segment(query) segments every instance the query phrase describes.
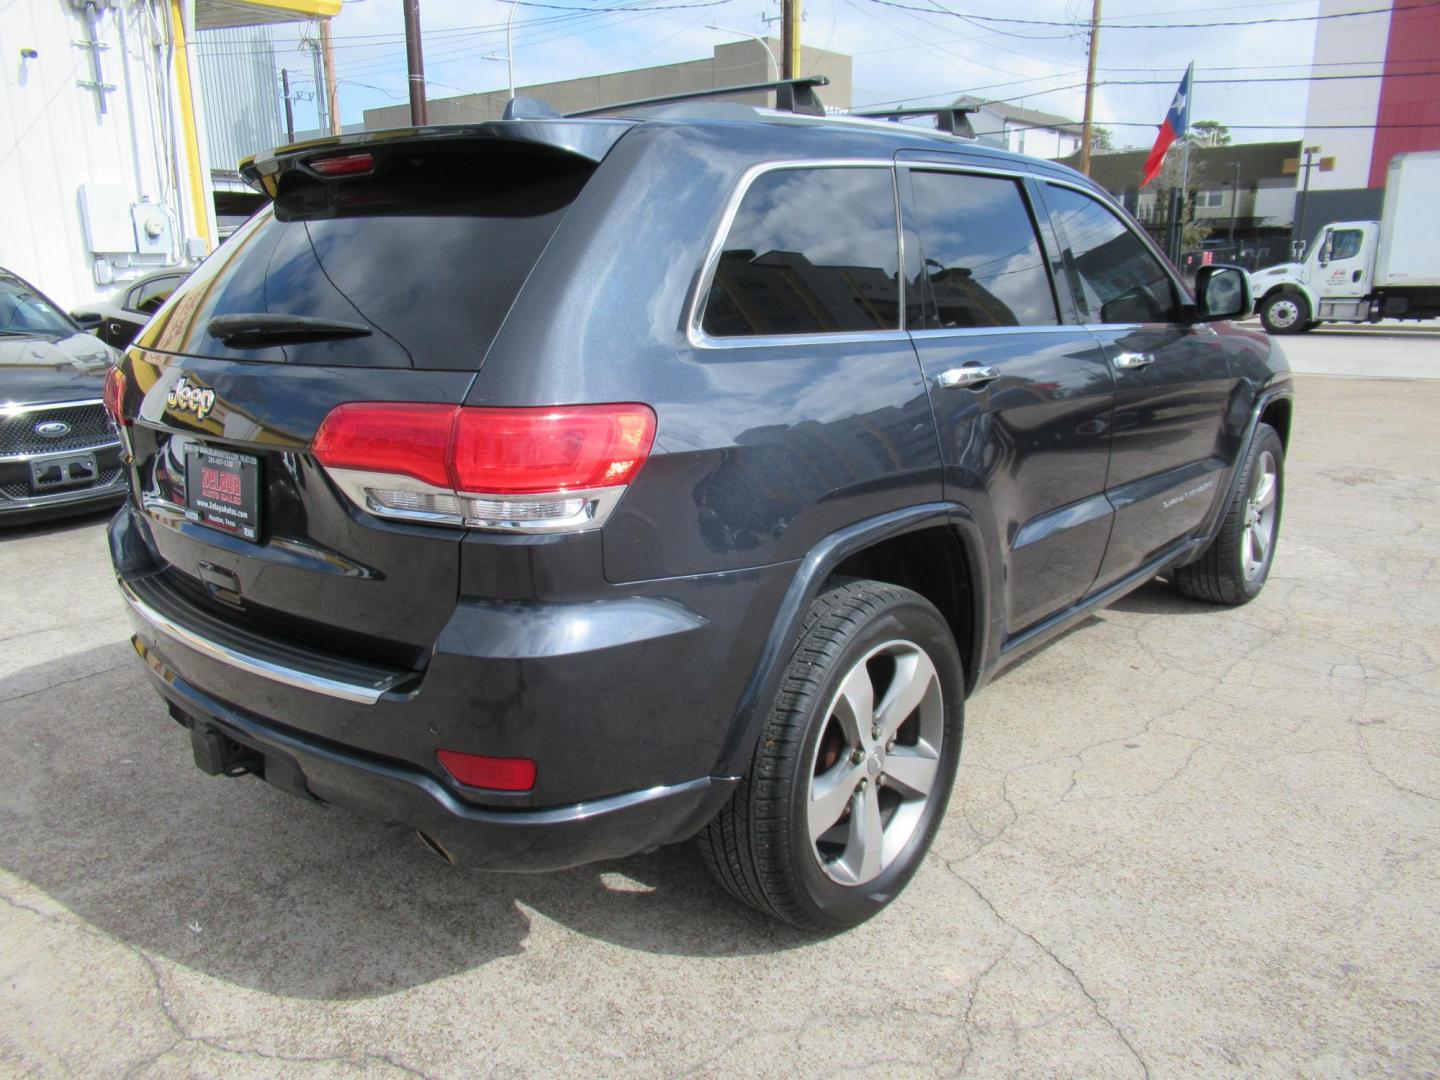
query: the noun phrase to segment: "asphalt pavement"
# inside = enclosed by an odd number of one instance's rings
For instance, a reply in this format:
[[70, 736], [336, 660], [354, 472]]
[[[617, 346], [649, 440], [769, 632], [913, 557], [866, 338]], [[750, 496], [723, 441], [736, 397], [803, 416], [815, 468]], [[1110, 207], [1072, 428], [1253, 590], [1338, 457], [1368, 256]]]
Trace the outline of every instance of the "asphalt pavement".
[[[1031, 656], [970, 701], [959, 784], [934, 850], [909, 888], [880, 918], [848, 934], [814, 941], [730, 903], [687, 847], [547, 876], [507, 877], [446, 867], [405, 834], [291, 798], [257, 781], [203, 776], [131, 652], [98, 518], [13, 532], [0, 539], [0, 734], [0, 1072], [7, 1075], [336, 1076], [1072, 1076], [1435, 1075], [1440, 1069], [1440, 634], [1440, 383], [1422, 380], [1301, 376], [1281, 537], [1271, 582], [1255, 604], [1229, 611], [1187, 601], [1157, 581]], [[1296, 366], [1440, 364], [1440, 345], [1366, 338], [1353, 352], [1322, 331], [1285, 342]]]

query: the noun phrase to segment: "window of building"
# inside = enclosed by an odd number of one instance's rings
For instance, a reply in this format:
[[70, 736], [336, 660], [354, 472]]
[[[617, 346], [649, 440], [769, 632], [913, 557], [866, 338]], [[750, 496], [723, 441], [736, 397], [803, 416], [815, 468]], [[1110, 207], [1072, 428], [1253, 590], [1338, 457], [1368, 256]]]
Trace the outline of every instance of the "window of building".
[[895, 330], [899, 325], [898, 245], [892, 173], [889, 168], [781, 168], [760, 175], [745, 193], [725, 243], [705, 305], [702, 324], [705, 333], [719, 337]]
[[912, 175], [919, 238], [924, 257], [925, 327], [956, 328], [1054, 324], [1059, 320], [1050, 281], [1034, 224], [1018, 183], [1008, 178], [957, 173], [916, 171]]
[[1197, 197], [1197, 206], [1208, 208], [1219, 208], [1223, 206], [1225, 202], [1225, 192], [1222, 190], [1200, 192]]
[[1179, 317], [1179, 298], [1172, 280], [1161, 264], [1138, 237], [1111, 210], [1096, 199], [1070, 188], [1047, 185], [1046, 198], [1065, 245], [1065, 263], [1077, 306], [1086, 320], [1112, 323], [1173, 322]]

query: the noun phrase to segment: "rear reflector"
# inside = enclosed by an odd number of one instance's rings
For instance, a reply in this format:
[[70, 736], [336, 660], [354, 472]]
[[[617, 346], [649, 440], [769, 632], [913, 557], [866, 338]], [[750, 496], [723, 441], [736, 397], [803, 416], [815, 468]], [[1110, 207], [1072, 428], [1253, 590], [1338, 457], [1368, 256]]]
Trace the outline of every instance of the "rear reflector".
[[507, 791], [527, 791], [533, 788], [537, 772], [536, 764], [532, 759], [483, 756], [448, 750], [438, 750], [437, 756], [441, 764], [454, 780], [466, 786]]
[[538, 532], [597, 528], [644, 463], [653, 443], [657, 419], [648, 405], [629, 403], [552, 407], [480, 408], [414, 403], [350, 403], [336, 407], [323, 421], [312, 446], [315, 456], [357, 506], [379, 515], [444, 524]]
[[366, 175], [374, 171], [374, 157], [369, 153], [354, 153], [343, 155], [313, 159], [306, 162], [310, 169], [327, 177]]
[[123, 414], [123, 408], [126, 389], [126, 377], [118, 367], [111, 367], [106, 376], [102, 393], [102, 400], [105, 408], [117, 425], [122, 427], [130, 424]]

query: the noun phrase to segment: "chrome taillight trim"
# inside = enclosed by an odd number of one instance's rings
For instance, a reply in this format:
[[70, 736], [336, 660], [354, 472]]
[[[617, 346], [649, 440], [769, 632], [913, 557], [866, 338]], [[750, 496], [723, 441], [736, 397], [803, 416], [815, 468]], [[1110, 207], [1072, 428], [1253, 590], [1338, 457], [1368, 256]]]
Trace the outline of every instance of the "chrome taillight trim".
[[[625, 485], [592, 489], [518, 495], [455, 491], [399, 474], [325, 466], [325, 472], [354, 506], [377, 517], [407, 522], [519, 534], [536, 534], [582, 532], [601, 528], [626, 489]], [[563, 517], [535, 519], [505, 519], [475, 516], [465, 512], [447, 513], [387, 506], [374, 497], [374, 491], [406, 491], [418, 495], [457, 499], [462, 505], [468, 500], [502, 503], [550, 504], [581, 500], [582, 504], [577, 511]]]

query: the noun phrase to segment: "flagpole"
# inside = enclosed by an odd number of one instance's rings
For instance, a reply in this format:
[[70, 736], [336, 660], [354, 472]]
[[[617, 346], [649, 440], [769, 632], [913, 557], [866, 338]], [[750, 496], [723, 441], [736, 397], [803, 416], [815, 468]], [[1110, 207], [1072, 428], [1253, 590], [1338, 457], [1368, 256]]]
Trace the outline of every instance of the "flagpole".
[[1182, 160], [1182, 175], [1180, 205], [1180, 225], [1177, 237], [1177, 265], [1183, 256], [1185, 219], [1187, 215], [1188, 189], [1188, 178], [1191, 140], [1190, 133], [1190, 121], [1194, 82], [1194, 64], [1192, 60], [1187, 70], [1186, 81], [1187, 86], [1184, 110], [1185, 141]]

